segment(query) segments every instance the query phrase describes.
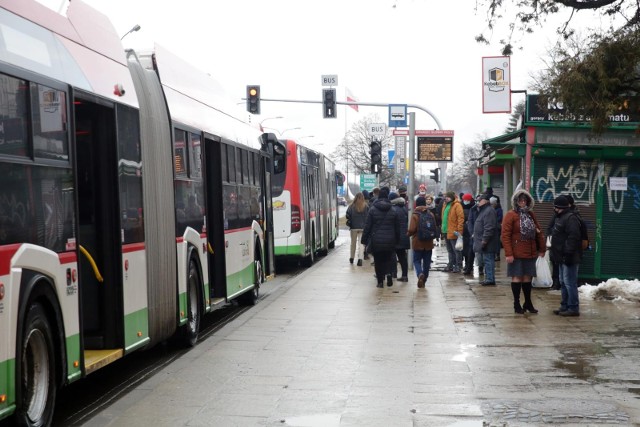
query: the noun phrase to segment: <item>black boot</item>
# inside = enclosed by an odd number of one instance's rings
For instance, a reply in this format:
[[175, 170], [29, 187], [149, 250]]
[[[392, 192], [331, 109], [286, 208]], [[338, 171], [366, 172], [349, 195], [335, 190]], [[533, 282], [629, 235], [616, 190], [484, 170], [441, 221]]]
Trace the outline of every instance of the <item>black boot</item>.
[[520, 304], [520, 299], [521, 283], [519, 282], [511, 282], [511, 287], [514, 299], [514, 309], [515, 313], [522, 314], [524, 313], [522, 306]]
[[525, 311], [529, 311], [531, 313], [538, 313], [538, 310], [534, 308], [531, 299], [532, 283], [530, 282], [523, 282], [522, 284], [522, 288], [524, 295], [525, 301], [523, 306], [523, 310]]

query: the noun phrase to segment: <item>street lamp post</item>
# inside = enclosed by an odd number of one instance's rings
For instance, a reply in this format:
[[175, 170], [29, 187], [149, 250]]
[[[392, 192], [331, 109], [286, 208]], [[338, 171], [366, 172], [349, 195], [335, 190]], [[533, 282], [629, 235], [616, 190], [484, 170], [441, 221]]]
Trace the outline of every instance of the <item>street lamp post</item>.
[[264, 131], [264, 129], [262, 125], [265, 121], [269, 120], [278, 119], [282, 119], [285, 117], [281, 116], [276, 116], [274, 117], [269, 117], [264, 119], [259, 122], [260, 130], [263, 131]]
[[273, 130], [277, 132], [279, 137], [282, 137], [287, 131], [298, 130], [302, 129], [301, 127], [289, 128], [282, 131], [277, 130], [279, 129], [268, 127], [264, 127], [265, 129], [269, 129]]
[[139, 31], [141, 29], [140, 25], [137, 24], [121, 37], [121, 40], [125, 38], [124, 37], [131, 33]]

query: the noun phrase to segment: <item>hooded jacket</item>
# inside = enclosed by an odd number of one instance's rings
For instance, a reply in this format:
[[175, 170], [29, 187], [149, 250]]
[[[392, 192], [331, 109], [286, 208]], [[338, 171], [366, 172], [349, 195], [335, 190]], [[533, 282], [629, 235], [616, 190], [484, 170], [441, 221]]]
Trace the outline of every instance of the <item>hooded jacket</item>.
[[448, 204], [443, 201], [441, 211], [442, 223], [447, 222], [447, 228], [446, 239], [457, 239], [457, 236], [453, 233], [456, 231], [462, 236], [464, 232], [464, 226], [465, 218], [463, 209], [459, 201], [457, 201], [453, 192], [449, 192], [445, 195], [451, 198], [450, 207], [447, 218], [444, 216], [446, 208]]
[[367, 246], [367, 251], [372, 253], [384, 251], [395, 251], [398, 242], [401, 234], [400, 221], [395, 210], [392, 209], [392, 205], [388, 198], [378, 198], [373, 204], [369, 211], [361, 239], [361, 243]]
[[392, 207], [396, 212], [399, 218], [401, 233], [400, 238], [396, 246], [396, 249], [410, 249], [410, 240], [406, 233], [408, 222], [408, 210], [405, 204], [405, 200], [403, 197], [399, 197], [389, 201], [392, 203]]
[[[512, 208], [503, 217], [501, 239], [505, 253], [505, 257], [510, 257], [526, 259], [535, 259], [540, 254], [544, 255], [546, 250], [545, 237], [543, 232], [533, 211], [535, 203], [530, 194], [525, 190], [521, 189], [514, 193], [511, 200], [512, 204]], [[534, 239], [530, 240], [522, 240], [520, 225], [520, 214], [517, 209], [517, 203], [518, 197], [522, 194], [526, 195], [529, 200], [528, 206], [530, 214], [535, 224], [536, 230]]]

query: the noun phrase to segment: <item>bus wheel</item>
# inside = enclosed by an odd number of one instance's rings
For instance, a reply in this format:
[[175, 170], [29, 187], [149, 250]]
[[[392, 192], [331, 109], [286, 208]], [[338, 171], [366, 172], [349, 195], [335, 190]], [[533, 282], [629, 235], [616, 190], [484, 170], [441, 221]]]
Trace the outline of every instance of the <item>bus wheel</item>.
[[16, 416], [17, 424], [21, 426], [47, 426], [51, 424], [55, 403], [57, 387], [55, 381], [56, 376], [53, 334], [43, 306], [38, 303], [33, 303], [28, 311], [22, 338], [22, 347], [20, 353], [20, 376], [18, 386], [20, 398], [16, 410]]
[[199, 275], [197, 265], [194, 260], [190, 260], [187, 281], [187, 323], [184, 328], [184, 344], [189, 347], [193, 347], [196, 343], [198, 338], [200, 322], [200, 305], [199, 301], [200, 283]]
[[245, 293], [241, 296], [241, 301], [243, 304], [252, 306], [256, 304], [258, 300], [259, 296], [259, 292], [260, 286], [263, 280], [263, 271], [261, 257], [258, 251], [255, 256], [254, 263], [254, 285], [252, 290]]
[[309, 255], [304, 259], [304, 266], [306, 267], [310, 267], [314, 264], [315, 260], [315, 250], [316, 252], [315, 245], [315, 237], [312, 241]]

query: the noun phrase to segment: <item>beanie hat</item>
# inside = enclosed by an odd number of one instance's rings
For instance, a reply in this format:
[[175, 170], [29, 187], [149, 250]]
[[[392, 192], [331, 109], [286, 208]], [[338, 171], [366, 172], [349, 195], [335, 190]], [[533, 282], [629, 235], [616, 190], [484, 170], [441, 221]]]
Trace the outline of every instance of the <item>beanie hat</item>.
[[480, 200], [485, 200], [490, 201], [491, 197], [489, 194], [488, 194], [485, 193], [480, 196]]
[[565, 195], [565, 196], [567, 199], [570, 205], [574, 205], [575, 202], [573, 197], [570, 195]]
[[463, 201], [469, 201], [473, 200], [473, 196], [471, 194], [467, 193], [463, 195], [462, 198]]
[[497, 204], [498, 200], [497, 197], [493, 196], [491, 196], [489, 200], [491, 204]]
[[569, 201], [566, 196], [561, 195], [557, 197], [556, 197], [554, 201], [554, 207], [560, 209], [566, 209], [570, 207]]
[[426, 199], [423, 197], [421, 196], [416, 199], [416, 206], [426, 206]]
[[407, 191], [407, 187], [405, 186], [400, 186], [398, 190], [399, 193], [406, 193]]
[[399, 197], [397, 193], [393, 192], [391, 192], [388, 197], [390, 198], [388, 199], [392, 201], [398, 198]]
[[378, 198], [388, 198], [389, 194], [389, 187], [385, 187], [387, 186], [380, 188], [378, 196]]

